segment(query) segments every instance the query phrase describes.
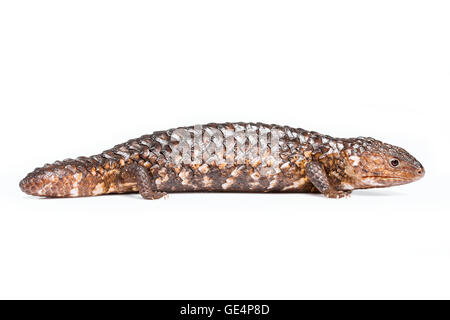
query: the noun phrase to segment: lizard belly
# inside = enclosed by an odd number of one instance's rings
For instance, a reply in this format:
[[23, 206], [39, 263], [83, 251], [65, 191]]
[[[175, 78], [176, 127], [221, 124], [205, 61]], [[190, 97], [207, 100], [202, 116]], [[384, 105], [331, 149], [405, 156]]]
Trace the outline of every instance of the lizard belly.
[[212, 192], [312, 192], [314, 188], [305, 176], [300, 173], [301, 171], [296, 168], [289, 170], [267, 173], [263, 168], [256, 168], [250, 165], [223, 166], [209, 165], [204, 164], [199, 166], [185, 165], [169, 168], [166, 167], [160, 170], [155, 170], [151, 173], [154, 178], [154, 189], [166, 192], [191, 192], [195, 191]]

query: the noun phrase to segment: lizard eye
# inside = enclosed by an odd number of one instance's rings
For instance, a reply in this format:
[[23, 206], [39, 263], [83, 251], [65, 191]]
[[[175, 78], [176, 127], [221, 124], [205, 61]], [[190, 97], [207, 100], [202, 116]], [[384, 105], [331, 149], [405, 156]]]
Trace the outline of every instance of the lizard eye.
[[391, 159], [390, 161], [390, 165], [393, 167], [397, 167], [399, 164], [399, 160], [397, 159]]

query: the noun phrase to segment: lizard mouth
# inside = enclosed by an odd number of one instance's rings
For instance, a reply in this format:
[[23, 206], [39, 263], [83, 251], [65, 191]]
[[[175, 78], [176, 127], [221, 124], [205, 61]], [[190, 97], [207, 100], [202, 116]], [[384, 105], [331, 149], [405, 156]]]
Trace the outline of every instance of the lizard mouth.
[[387, 183], [391, 182], [396, 183], [394, 182], [401, 183], [407, 183], [413, 181], [417, 179], [411, 178], [398, 177], [390, 176], [364, 176], [363, 179], [369, 179], [382, 182], [387, 182]]
[[400, 177], [388, 176], [363, 176], [363, 178], [381, 179], [388, 179], [405, 180], [410, 180], [405, 178]]
[[383, 187], [396, 186], [410, 183], [416, 180], [413, 178], [398, 177], [390, 176], [364, 176], [362, 179], [363, 188], [379, 188]]

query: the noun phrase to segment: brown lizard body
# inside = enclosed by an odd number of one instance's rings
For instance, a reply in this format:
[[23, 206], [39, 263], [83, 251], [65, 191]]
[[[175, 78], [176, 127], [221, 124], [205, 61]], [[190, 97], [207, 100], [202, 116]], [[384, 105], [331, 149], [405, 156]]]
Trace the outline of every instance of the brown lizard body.
[[178, 128], [146, 135], [116, 146], [97, 155], [55, 162], [36, 169], [25, 177], [20, 183], [20, 188], [27, 194], [49, 197], [67, 197], [90, 196], [115, 193], [139, 192], [145, 199], [156, 199], [173, 192], [320, 192], [329, 197], [338, 198], [349, 194], [354, 189], [395, 186], [417, 180], [424, 176], [424, 168], [417, 160], [402, 148], [383, 143], [372, 138], [355, 138], [345, 139], [335, 138], [315, 132], [283, 126], [254, 123], [212, 123], [207, 125]]

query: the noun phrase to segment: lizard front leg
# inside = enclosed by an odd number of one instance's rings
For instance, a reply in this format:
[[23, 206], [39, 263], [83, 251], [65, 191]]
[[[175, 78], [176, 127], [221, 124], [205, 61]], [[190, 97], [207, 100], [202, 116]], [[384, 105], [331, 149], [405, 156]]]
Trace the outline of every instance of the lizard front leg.
[[151, 185], [151, 177], [149, 171], [144, 167], [136, 163], [131, 163], [122, 168], [121, 175], [126, 175], [128, 174], [135, 179], [139, 192], [144, 199], [152, 200], [160, 198], [167, 195], [167, 193], [152, 190]]
[[332, 186], [325, 171], [323, 165], [316, 161], [312, 161], [306, 164], [306, 174], [311, 183], [324, 195], [329, 198], [340, 198], [345, 197], [350, 195], [351, 191], [347, 191], [337, 190]]

